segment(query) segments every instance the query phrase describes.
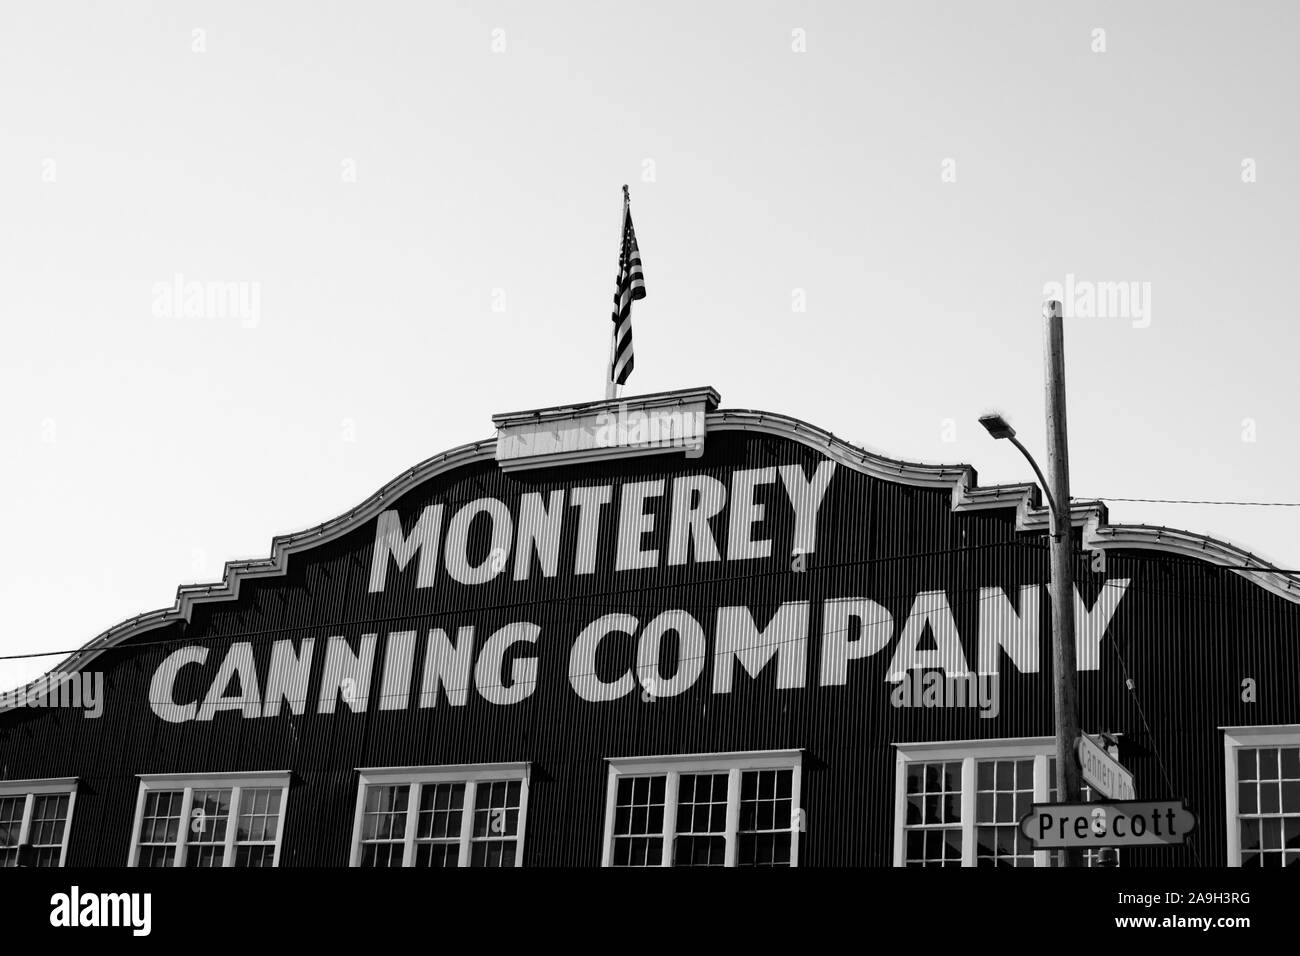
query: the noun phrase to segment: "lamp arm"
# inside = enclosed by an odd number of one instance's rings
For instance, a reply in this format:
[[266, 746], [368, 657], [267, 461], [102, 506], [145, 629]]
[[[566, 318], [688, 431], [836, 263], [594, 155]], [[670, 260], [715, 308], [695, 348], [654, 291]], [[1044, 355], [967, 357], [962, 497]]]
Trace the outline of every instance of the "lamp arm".
[[1061, 532], [1061, 522], [1063, 517], [1052, 494], [1050, 486], [1036, 461], [1022, 443], [1012, 435], [1009, 440], [1021, 453], [1031, 466], [1040, 483], [1049, 505], [1053, 518], [1053, 538], [1058, 537]]

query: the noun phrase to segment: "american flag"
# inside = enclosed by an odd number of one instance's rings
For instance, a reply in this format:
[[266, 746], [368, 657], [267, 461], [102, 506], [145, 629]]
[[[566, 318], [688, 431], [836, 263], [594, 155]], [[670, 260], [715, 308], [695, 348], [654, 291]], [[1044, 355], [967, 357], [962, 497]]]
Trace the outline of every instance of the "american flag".
[[632, 372], [634, 363], [631, 321], [632, 301], [646, 297], [641, 261], [630, 212], [630, 199], [627, 186], [624, 186], [624, 209], [619, 266], [612, 318], [614, 327], [609, 381], [615, 385], [623, 385]]

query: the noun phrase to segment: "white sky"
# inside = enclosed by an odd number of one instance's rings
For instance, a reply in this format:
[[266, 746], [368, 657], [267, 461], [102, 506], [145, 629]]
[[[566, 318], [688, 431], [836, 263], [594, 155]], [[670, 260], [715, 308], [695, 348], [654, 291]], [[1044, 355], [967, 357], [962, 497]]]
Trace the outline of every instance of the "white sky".
[[[975, 464], [985, 484], [1031, 477], [1014, 450], [985, 436], [975, 418], [992, 407], [1006, 412], [1032, 450], [1043, 451], [1040, 297], [1047, 281], [1150, 282], [1150, 327], [1125, 318], [1073, 318], [1066, 326], [1074, 494], [1297, 501], [1296, 347], [1298, 6], [1292, 3], [851, 3], [813, 2], [223, 3], [6, 4], [0, 12], [0, 482], [2, 654], [71, 650], [126, 617], [172, 603], [178, 583], [216, 579], [225, 560], [267, 555], [272, 537], [335, 517], [418, 460], [491, 433], [492, 413], [602, 397], [622, 184], [630, 183], [649, 296], [634, 309], [637, 366], [627, 393], [711, 384], [725, 404], [789, 413], [898, 458]], [[1300, 567], [1300, 509], [1113, 504], [1114, 521], [1169, 524], [1229, 539], [1286, 567]], [[258, 319], [156, 317], [154, 284], [185, 280], [258, 283]], [[0, 663], [0, 688], [32, 677], [58, 663], [59, 657]], [[807, 312], [792, 312], [794, 289], [805, 290]], [[956, 182], [941, 181], [943, 160], [955, 160]], [[1258, 181], [1241, 181], [1249, 157]]]

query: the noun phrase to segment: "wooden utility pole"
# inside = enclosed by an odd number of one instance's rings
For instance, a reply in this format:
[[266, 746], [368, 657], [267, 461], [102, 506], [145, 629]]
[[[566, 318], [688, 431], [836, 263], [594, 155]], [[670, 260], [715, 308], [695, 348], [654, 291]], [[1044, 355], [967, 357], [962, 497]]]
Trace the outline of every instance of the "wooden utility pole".
[[[1079, 732], [1074, 603], [1074, 573], [1070, 495], [1062, 307], [1060, 301], [1050, 300], [1044, 304], [1045, 327], [1046, 413], [1048, 460], [1047, 470], [1057, 508], [1053, 512], [1054, 529], [1050, 559], [1053, 650], [1054, 703], [1058, 800], [1065, 803], [1081, 803], [1080, 770], [1075, 756]], [[1061, 850], [1063, 866], [1083, 866], [1082, 853], [1077, 849]]]

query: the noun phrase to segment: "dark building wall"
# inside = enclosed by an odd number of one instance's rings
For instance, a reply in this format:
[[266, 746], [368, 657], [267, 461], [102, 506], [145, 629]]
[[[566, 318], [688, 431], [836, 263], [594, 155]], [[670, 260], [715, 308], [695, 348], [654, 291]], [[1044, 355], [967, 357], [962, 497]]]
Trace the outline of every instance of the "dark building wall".
[[[236, 601], [195, 605], [190, 620], [156, 627], [102, 653], [87, 666], [105, 672], [106, 712], [95, 721], [73, 711], [21, 709], [0, 714], [0, 773], [7, 779], [77, 776], [80, 780], [67, 861], [69, 865], [125, 865], [140, 773], [292, 770], [281, 865], [347, 865], [357, 790], [356, 768], [528, 760], [532, 766], [524, 865], [598, 865], [603, 835], [607, 757], [798, 748], [805, 750], [800, 865], [891, 865], [894, 853], [895, 742], [1042, 737], [1053, 733], [1048, 602], [1040, 600], [1040, 671], [1024, 675], [1002, 658], [999, 714], [987, 720], [974, 709], [896, 708], [885, 678], [902, 624], [920, 591], [945, 591], [971, 665], [976, 663], [982, 588], [1002, 587], [1016, 600], [1018, 586], [1049, 580], [1044, 537], [1016, 532], [1014, 508], [954, 513], [949, 489], [912, 487], [838, 466], [819, 514], [817, 546], [803, 571], [792, 570], [793, 520], [780, 482], [759, 488], [767, 512], [758, 533], [774, 541], [769, 558], [656, 568], [614, 571], [614, 533], [620, 483], [705, 472], [729, 484], [734, 469], [799, 464], [809, 476], [825, 455], [811, 444], [752, 432], [722, 431], [710, 434], [703, 459], [657, 456], [542, 471], [504, 472], [488, 459], [434, 477], [385, 506], [398, 508], [408, 531], [425, 504], [496, 497], [512, 508], [521, 493], [614, 483], [614, 501], [604, 509], [596, 573], [575, 576], [576, 522], [565, 520], [557, 577], [515, 582], [509, 570], [482, 586], [458, 585], [440, 568], [435, 587], [416, 589], [416, 562], [400, 572], [392, 565], [384, 592], [367, 592], [376, 520], [310, 551], [293, 555], [283, 577], [245, 581]], [[1300, 721], [1297, 687], [1300, 608], [1229, 571], [1157, 551], [1111, 551], [1103, 575], [1079, 555], [1079, 589], [1090, 605], [1106, 582], [1130, 581], [1102, 644], [1099, 669], [1079, 676], [1084, 729], [1122, 733], [1121, 759], [1135, 774], [1140, 799], [1185, 798], [1201, 822], [1190, 846], [1129, 851], [1125, 865], [1225, 863], [1222, 726]], [[569, 651], [582, 628], [605, 613], [629, 612], [645, 623], [664, 609], [687, 609], [712, 643], [719, 606], [747, 606], [761, 627], [783, 603], [809, 602], [805, 686], [779, 690], [775, 660], [754, 678], [736, 667], [731, 693], [713, 693], [713, 660], [690, 690], [673, 698], [585, 703], [569, 684]], [[225, 711], [208, 722], [165, 723], [147, 701], [151, 677], [169, 653], [194, 642], [211, 648], [206, 664], [185, 667], [174, 689], [177, 702], [203, 700], [229, 646], [251, 641], [260, 679], [265, 680], [274, 640], [315, 638], [310, 692], [319, 687], [328, 637], [342, 634], [355, 647], [364, 633], [380, 634], [366, 713], [319, 714], [313, 697], [302, 714], [253, 719]], [[538, 685], [529, 698], [512, 705], [490, 704], [472, 689], [464, 706], [416, 707], [428, 628], [474, 625], [477, 648], [498, 628], [516, 620], [540, 625], [539, 640], [515, 653], [538, 658]], [[888, 648], [850, 664], [843, 686], [820, 686], [822, 601], [855, 595], [887, 608], [895, 625]], [[407, 629], [418, 632], [410, 703], [403, 710], [378, 709], [385, 634]], [[635, 641], [613, 635], [602, 643], [596, 669], [609, 681], [635, 662]], [[667, 494], [643, 547], [667, 549]], [[478, 523], [471, 541], [475, 556], [489, 552], [486, 523]], [[1258, 681], [1257, 702], [1242, 702], [1241, 680]], [[713, 526], [725, 554], [726, 515]], [[673, 641], [660, 651], [667, 675]]]

